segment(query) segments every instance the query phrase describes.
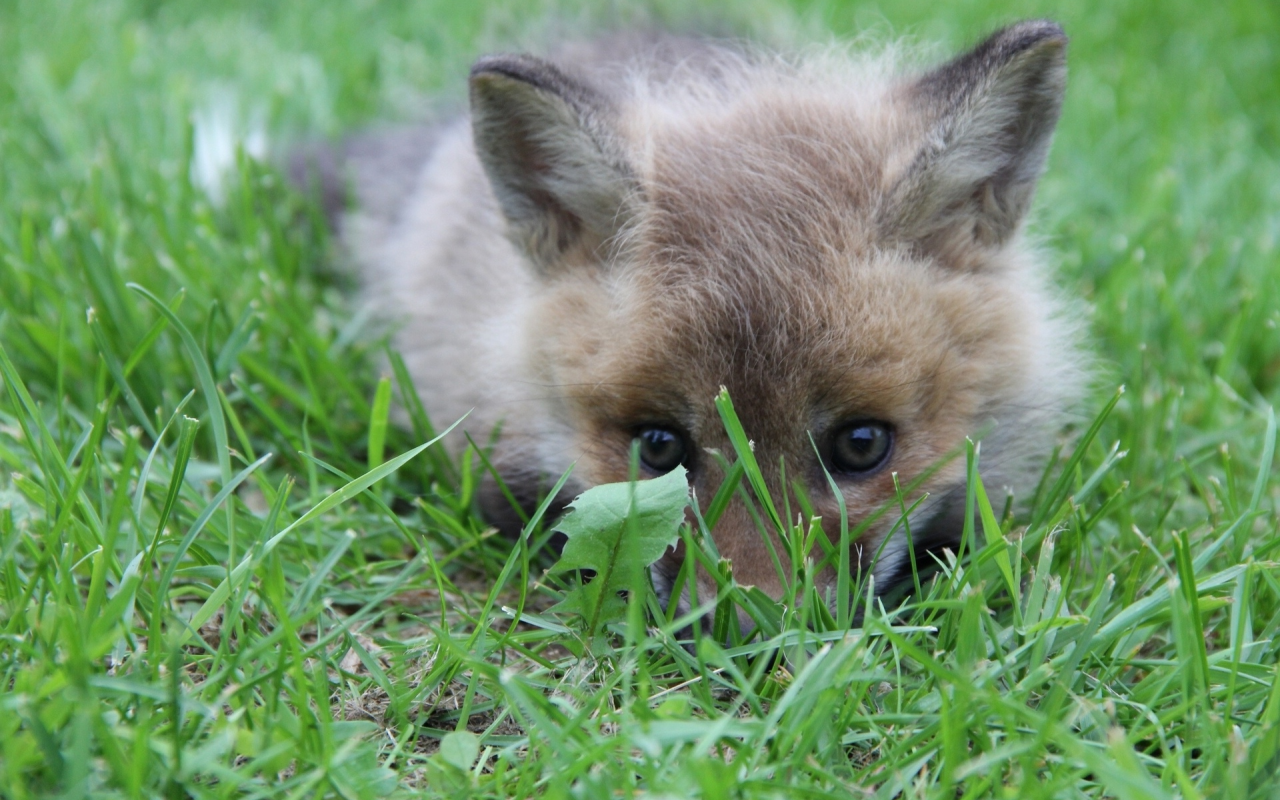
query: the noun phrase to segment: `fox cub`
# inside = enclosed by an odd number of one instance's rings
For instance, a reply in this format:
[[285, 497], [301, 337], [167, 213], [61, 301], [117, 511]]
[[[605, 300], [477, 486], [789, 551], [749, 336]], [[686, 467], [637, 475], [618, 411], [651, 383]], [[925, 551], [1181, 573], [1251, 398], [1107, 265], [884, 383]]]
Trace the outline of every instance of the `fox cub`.
[[[340, 229], [376, 313], [396, 326], [395, 339], [432, 419], [447, 424], [470, 412], [463, 426], [481, 443], [499, 430], [491, 460], [518, 501], [530, 506], [573, 464], [567, 498], [595, 484], [627, 480], [633, 441], [646, 477], [685, 465], [697, 498], [708, 501], [724, 478], [712, 451], [733, 455], [713, 401], [726, 386], [776, 497], [799, 482], [830, 533], [841, 513], [827, 474], [842, 494], [851, 527], [896, 498], [895, 481], [928, 496], [908, 519], [916, 552], [955, 545], [963, 522], [964, 458], [944, 460], [970, 436], [981, 436], [985, 483], [1024, 489], [1035, 479], [1034, 458], [1049, 452], [1079, 383], [1075, 327], [1051, 289], [1045, 264], [1020, 231], [1063, 103], [1067, 38], [1052, 21], [1028, 21], [1000, 30], [972, 50], [932, 70], [905, 74], [886, 56], [856, 58], [829, 50], [791, 59], [739, 45], [676, 37], [617, 37], [565, 49], [553, 59], [508, 54], [481, 58], [470, 72], [470, 114], [447, 125], [346, 144], [336, 167], [355, 195]], [[738, 581], [778, 595], [782, 587], [772, 555], [748, 507], [730, 506], [713, 532]], [[853, 556], [883, 593], [911, 578], [908, 539], [895, 513], [882, 515], [858, 540]], [[491, 523], [509, 530], [520, 526], [506, 499], [491, 486], [481, 504]], [[676, 551], [655, 566], [654, 583], [664, 594], [684, 557]], [[818, 577], [819, 587], [836, 581], [829, 567]], [[698, 594], [715, 593], [704, 575]]]

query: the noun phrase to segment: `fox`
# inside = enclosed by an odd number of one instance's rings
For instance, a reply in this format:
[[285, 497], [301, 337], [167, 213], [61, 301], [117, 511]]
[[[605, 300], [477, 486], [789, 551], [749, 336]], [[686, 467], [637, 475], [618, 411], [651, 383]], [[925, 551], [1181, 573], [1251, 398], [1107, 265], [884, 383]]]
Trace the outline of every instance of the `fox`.
[[[843, 507], [851, 530], [866, 522], [850, 556], [883, 597], [909, 582], [913, 563], [957, 546], [965, 520], [965, 460], [946, 457], [979, 436], [984, 482], [1025, 492], [1068, 420], [1081, 383], [1080, 325], [1054, 285], [1048, 259], [1024, 225], [1062, 107], [1066, 85], [1067, 35], [1054, 21], [1030, 20], [1004, 27], [950, 61], [928, 68], [900, 68], [894, 52], [859, 54], [832, 48], [787, 55], [739, 42], [663, 34], [605, 37], [543, 55], [484, 55], [469, 70], [469, 111], [437, 125], [350, 140], [326, 166], [326, 202], [338, 206], [339, 234], [375, 315], [394, 326], [393, 341], [432, 420], [457, 421], [478, 442], [491, 442], [490, 460], [508, 493], [492, 482], [481, 489], [480, 511], [487, 522], [512, 535], [522, 526], [507, 494], [528, 514], [566, 471], [565, 499], [596, 485], [629, 480], [637, 450], [641, 480], [685, 467], [695, 502], [711, 499], [725, 476], [720, 455], [734, 453], [714, 402], [726, 387], [771, 491], [779, 496], [798, 481], [831, 541]], [[712, 540], [738, 581], [780, 598], [790, 565], [776, 531], [762, 532], [745, 501], [735, 500], [715, 524]], [[654, 588], [667, 601], [685, 554], [679, 545], [651, 567]], [[922, 497], [905, 519], [875, 512], [895, 503], [905, 485]], [[833, 591], [837, 572], [829, 563], [814, 578], [820, 591]], [[716, 596], [715, 582], [700, 572], [694, 579], [698, 597]]]

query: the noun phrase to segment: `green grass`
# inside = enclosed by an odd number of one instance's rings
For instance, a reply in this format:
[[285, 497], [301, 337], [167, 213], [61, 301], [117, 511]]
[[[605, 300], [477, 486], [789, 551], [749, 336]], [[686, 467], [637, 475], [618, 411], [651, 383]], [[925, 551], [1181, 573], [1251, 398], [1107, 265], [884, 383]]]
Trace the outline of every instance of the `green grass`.
[[[549, 3], [298, 3], [12, 0], [0, 6], [0, 797], [377, 796], [424, 789], [434, 796], [555, 797], [1267, 797], [1280, 797], [1280, 553], [1272, 407], [1280, 389], [1280, 7], [1262, 0], [1084, 0], [1067, 8], [1014, 0], [802, 4], [799, 28], [901, 35], [955, 49], [1015, 17], [1056, 16], [1072, 36], [1070, 97], [1037, 205], [1037, 232], [1060, 257], [1063, 291], [1084, 300], [1102, 376], [1086, 410], [1091, 418], [1127, 387], [1092, 435], [1078, 431], [1034, 505], [1011, 519], [971, 481], [977, 518], [965, 558], [896, 611], [867, 606], [860, 628], [792, 603], [783, 611], [726, 580], [713, 635], [681, 647], [674, 621], [639, 592], [598, 634], [549, 609], [566, 587], [546, 570], [545, 524], [516, 544], [493, 537], [470, 512], [479, 461], [444, 459], [420, 414], [409, 429], [387, 424], [389, 400], [406, 397], [397, 373], [380, 384], [380, 344], [352, 312], [321, 220], [267, 165], [243, 154], [215, 199], [191, 175], [204, 145], [189, 122], [216, 109], [280, 142], [408, 116], [425, 95], [461, 100], [460, 79], [474, 53], [538, 29]], [[751, 607], [770, 638], [736, 641], [728, 607]], [[767, 28], [787, 15], [762, 1], [746, 12]]]

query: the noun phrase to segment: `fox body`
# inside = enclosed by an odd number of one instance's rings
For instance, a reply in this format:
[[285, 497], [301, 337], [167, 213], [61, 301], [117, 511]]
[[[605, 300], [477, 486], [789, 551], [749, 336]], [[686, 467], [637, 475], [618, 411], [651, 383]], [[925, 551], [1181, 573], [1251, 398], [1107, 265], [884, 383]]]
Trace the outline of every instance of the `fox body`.
[[[685, 464], [696, 497], [708, 502], [724, 477], [711, 452], [733, 455], [713, 400], [726, 386], [772, 491], [779, 495], [798, 481], [832, 537], [841, 511], [828, 476], [842, 495], [851, 528], [897, 497], [894, 482], [928, 495], [909, 520], [916, 549], [954, 546], [963, 522], [964, 459], [941, 460], [979, 435], [986, 484], [1026, 489], [1036, 456], [1049, 452], [1079, 383], [1074, 326], [1051, 290], [1042, 260], [1020, 230], [1043, 165], [1064, 94], [1066, 37], [1056, 24], [1034, 20], [1003, 29], [967, 53], [932, 70], [902, 73], [888, 57], [855, 57], [827, 51], [793, 59], [689, 38], [610, 38], [546, 60], [523, 55], [486, 56], [470, 72], [470, 115], [435, 129], [349, 146], [344, 168], [355, 198], [340, 227], [376, 313], [397, 324], [395, 339], [432, 419], [447, 424], [470, 413], [462, 426], [483, 443], [498, 429], [491, 460], [518, 501], [530, 506], [572, 465], [566, 497], [597, 484], [626, 480], [637, 438], [643, 478]], [[775, 561], [749, 509], [735, 503], [712, 531], [738, 582], [781, 593]], [[885, 592], [909, 577], [908, 540], [895, 511], [870, 524], [851, 554]], [[491, 523], [518, 530], [509, 502], [491, 486], [482, 501]], [[655, 585], [664, 592], [682, 561], [677, 551], [655, 565]], [[835, 571], [827, 567], [817, 583], [834, 584]]]

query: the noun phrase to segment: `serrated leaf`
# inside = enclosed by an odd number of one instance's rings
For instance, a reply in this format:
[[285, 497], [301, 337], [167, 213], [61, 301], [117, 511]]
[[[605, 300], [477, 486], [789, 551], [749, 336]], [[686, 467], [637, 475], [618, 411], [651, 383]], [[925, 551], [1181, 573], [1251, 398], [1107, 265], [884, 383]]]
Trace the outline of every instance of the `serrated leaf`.
[[632, 588], [645, 570], [675, 545], [689, 499], [688, 476], [682, 466], [660, 477], [640, 482], [607, 484], [591, 488], [577, 497], [570, 505], [571, 511], [555, 527], [568, 539], [555, 571], [592, 570], [596, 574], [589, 582], [572, 589], [552, 611], [581, 616], [588, 624], [588, 630], [593, 633], [601, 622], [621, 614], [623, 604], [617, 593]]

